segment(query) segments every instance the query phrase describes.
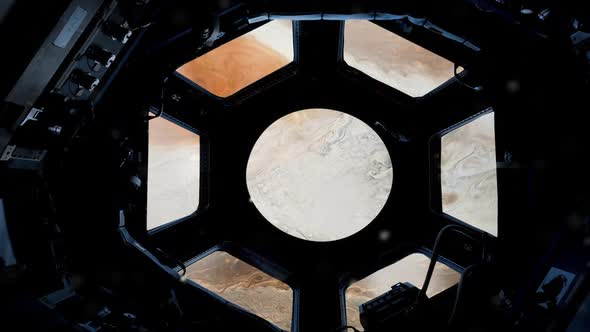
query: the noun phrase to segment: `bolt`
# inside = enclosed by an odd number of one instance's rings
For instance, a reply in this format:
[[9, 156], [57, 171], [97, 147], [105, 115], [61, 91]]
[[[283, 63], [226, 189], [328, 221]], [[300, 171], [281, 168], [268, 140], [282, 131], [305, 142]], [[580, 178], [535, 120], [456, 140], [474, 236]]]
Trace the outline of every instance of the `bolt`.
[[62, 127], [58, 125], [56, 125], [48, 127], [48, 130], [52, 135], [56, 136], [60, 136], [63, 129]]

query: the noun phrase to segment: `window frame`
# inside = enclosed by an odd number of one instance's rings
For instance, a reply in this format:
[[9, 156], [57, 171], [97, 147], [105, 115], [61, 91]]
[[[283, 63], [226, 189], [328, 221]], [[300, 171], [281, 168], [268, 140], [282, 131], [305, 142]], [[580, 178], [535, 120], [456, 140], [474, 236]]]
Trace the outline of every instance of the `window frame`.
[[[339, 69], [343, 74], [361, 82], [372, 90], [381, 91], [387, 91], [395, 100], [410, 104], [414, 103], [418, 103], [431, 97], [432, 95], [437, 94], [453, 85], [460, 84], [456, 78], [462, 79], [467, 73], [467, 68], [460, 72], [456, 73], [444, 82], [424, 95], [414, 97], [398, 89], [376, 79], [356, 68], [350, 65], [344, 60], [345, 36], [345, 27], [347, 20], [345, 20], [341, 26], [340, 41], [340, 48], [338, 56]], [[448, 50], [443, 50], [446, 52], [440, 52], [441, 50], [433, 50], [432, 46], [433, 42], [426, 43], [424, 39], [431, 38], [437, 39], [437, 45], [445, 44], [449, 48], [453, 48], [449, 40], [441, 36], [435, 34], [421, 26], [408, 23], [412, 25], [411, 33], [404, 30], [395, 31], [387, 23], [392, 21], [385, 21], [363, 20], [373, 24], [390, 32], [414, 44], [423, 48], [436, 55], [464, 68], [462, 61], [455, 61], [455, 59], [466, 57], [463, 53], [457, 56]], [[479, 52], [470, 52], [472, 56]]]
[[[478, 233], [484, 233], [494, 238], [500, 237], [500, 221], [499, 216], [496, 221], [497, 225], [497, 235], [491, 234], [467, 222], [448, 214], [443, 211], [442, 196], [442, 180], [441, 165], [442, 143], [442, 137], [455, 130], [478, 119], [483, 116], [494, 112], [494, 108], [491, 105], [483, 110], [451, 126], [446, 128], [431, 136], [428, 143], [429, 147], [430, 181], [430, 205], [430, 212], [450, 223], [455, 223], [474, 231]], [[498, 159], [497, 150], [496, 151], [496, 161]]]
[[[187, 267], [212, 254], [219, 251], [224, 252], [232, 256], [274, 278], [288, 285], [292, 291], [293, 300], [292, 303], [292, 312], [290, 332], [299, 332], [299, 315], [300, 293], [300, 288], [293, 283], [291, 279], [292, 273], [272, 261], [268, 260], [252, 251], [229, 241], [225, 241], [183, 262], [185, 267]], [[226, 299], [198, 283], [183, 276], [184, 282], [205, 292], [218, 300], [228, 304], [242, 312], [249, 315], [253, 315], [265, 321], [275, 327], [280, 331], [284, 331], [280, 327], [258, 315]], [[182, 270], [182, 266], [176, 266], [174, 269], [179, 275]]]
[[[244, 87], [226, 97], [222, 97], [214, 94], [205, 88], [199, 85], [177, 71], [183, 64], [173, 71], [172, 75], [193, 88], [202, 95], [223, 104], [236, 104], [244, 101], [252, 96], [260, 93], [275, 85], [296, 75], [298, 71], [299, 55], [298, 30], [296, 21], [290, 19], [292, 27], [293, 58], [291, 62]], [[187, 62], [187, 63], [208, 53], [213, 50], [223, 46], [228, 43], [243, 36], [244, 35], [273, 21], [274, 20], [266, 20], [255, 24], [249, 24], [246, 28], [237, 30], [226, 34], [214, 43], [214, 45], [201, 52], [195, 57]]]
[[[191, 213], [183, 217], [169, 221], [161, 225], [147, 230], [147, 211], [149, 203], [147, 194], [149, 183], [147, 180], [149, 177], [149, 168], [147, 165], [150, 157], [148, 152], [146, 160], [146, 203], [145, 224], [143, 228], [150, 237], [165, 230], [192, 219], [200, 215], [209, 208], [209, 144], [207, 135], [201, 131], [187, 124], [176, 118], [165, 113], [161, 113], [159, 117], [192, 133], [199, 136], [199, 152], [200, 156], [199, 161], [199, 197], [197, 209]], [[149, 119], [147, 125], [148, 131], [146, 137], [149, 150]]]

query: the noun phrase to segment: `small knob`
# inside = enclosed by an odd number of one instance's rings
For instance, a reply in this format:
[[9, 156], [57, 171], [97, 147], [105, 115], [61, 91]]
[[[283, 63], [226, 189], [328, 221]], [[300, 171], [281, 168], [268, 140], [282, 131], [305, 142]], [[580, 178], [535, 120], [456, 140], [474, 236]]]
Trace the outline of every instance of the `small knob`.
[[49, 133], [55, 136], [60, 136], [64, 128], [58, 125], [52, 125], [54, 126], [49, 126], [48, 129]]
[[112, 40], [115, 40], [120, 42], [123, 44], [127, 43], [127, 42], [132, 35], [133, 34], [132, 30], [129, 29], [119, 25], [115, 25], [113, 24], [108, 27], [106, 32], [110, 36]]
[[92, 45], [87, 49], [86, 54], [87, 57], [92, 60], [107, 68], [113, 63], [116, 58], [116, 55], [107, 50], [102, 48], [95, 45]]

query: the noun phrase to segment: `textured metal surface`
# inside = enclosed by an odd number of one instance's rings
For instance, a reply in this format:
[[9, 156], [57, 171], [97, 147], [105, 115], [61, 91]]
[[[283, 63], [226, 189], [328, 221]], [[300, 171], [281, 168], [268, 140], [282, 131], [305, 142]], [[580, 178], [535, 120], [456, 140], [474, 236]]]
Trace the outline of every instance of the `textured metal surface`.
[[[57, 70], [95, 14], [102, 5], [103, 1], [83, 0], [73, 1], [60, 19], [58, 23], [50, 33], [42, 46], [32, 60], [7, 97], [6, 101], [25, 106], [31, 106], [43, 91]], [[64, 47], [56, 46], [54, 43], [65, 26], [75, 12], [81, 9], [88, 12], [74, 31]]]

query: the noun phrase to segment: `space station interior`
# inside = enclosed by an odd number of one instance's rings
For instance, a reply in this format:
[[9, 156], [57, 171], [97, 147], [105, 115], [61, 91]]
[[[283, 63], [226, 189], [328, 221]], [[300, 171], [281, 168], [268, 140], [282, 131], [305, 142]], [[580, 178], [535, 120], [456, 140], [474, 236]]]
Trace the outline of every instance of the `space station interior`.
[[590, 330], [590, 27], [590, 2], [573, 0], [83, 0], [1, 0], [0, 9], [2, 52], [0, 123], [0, 331], [80, 332], [233, 331], [279, 332], [508, 331], [576, 332]]

